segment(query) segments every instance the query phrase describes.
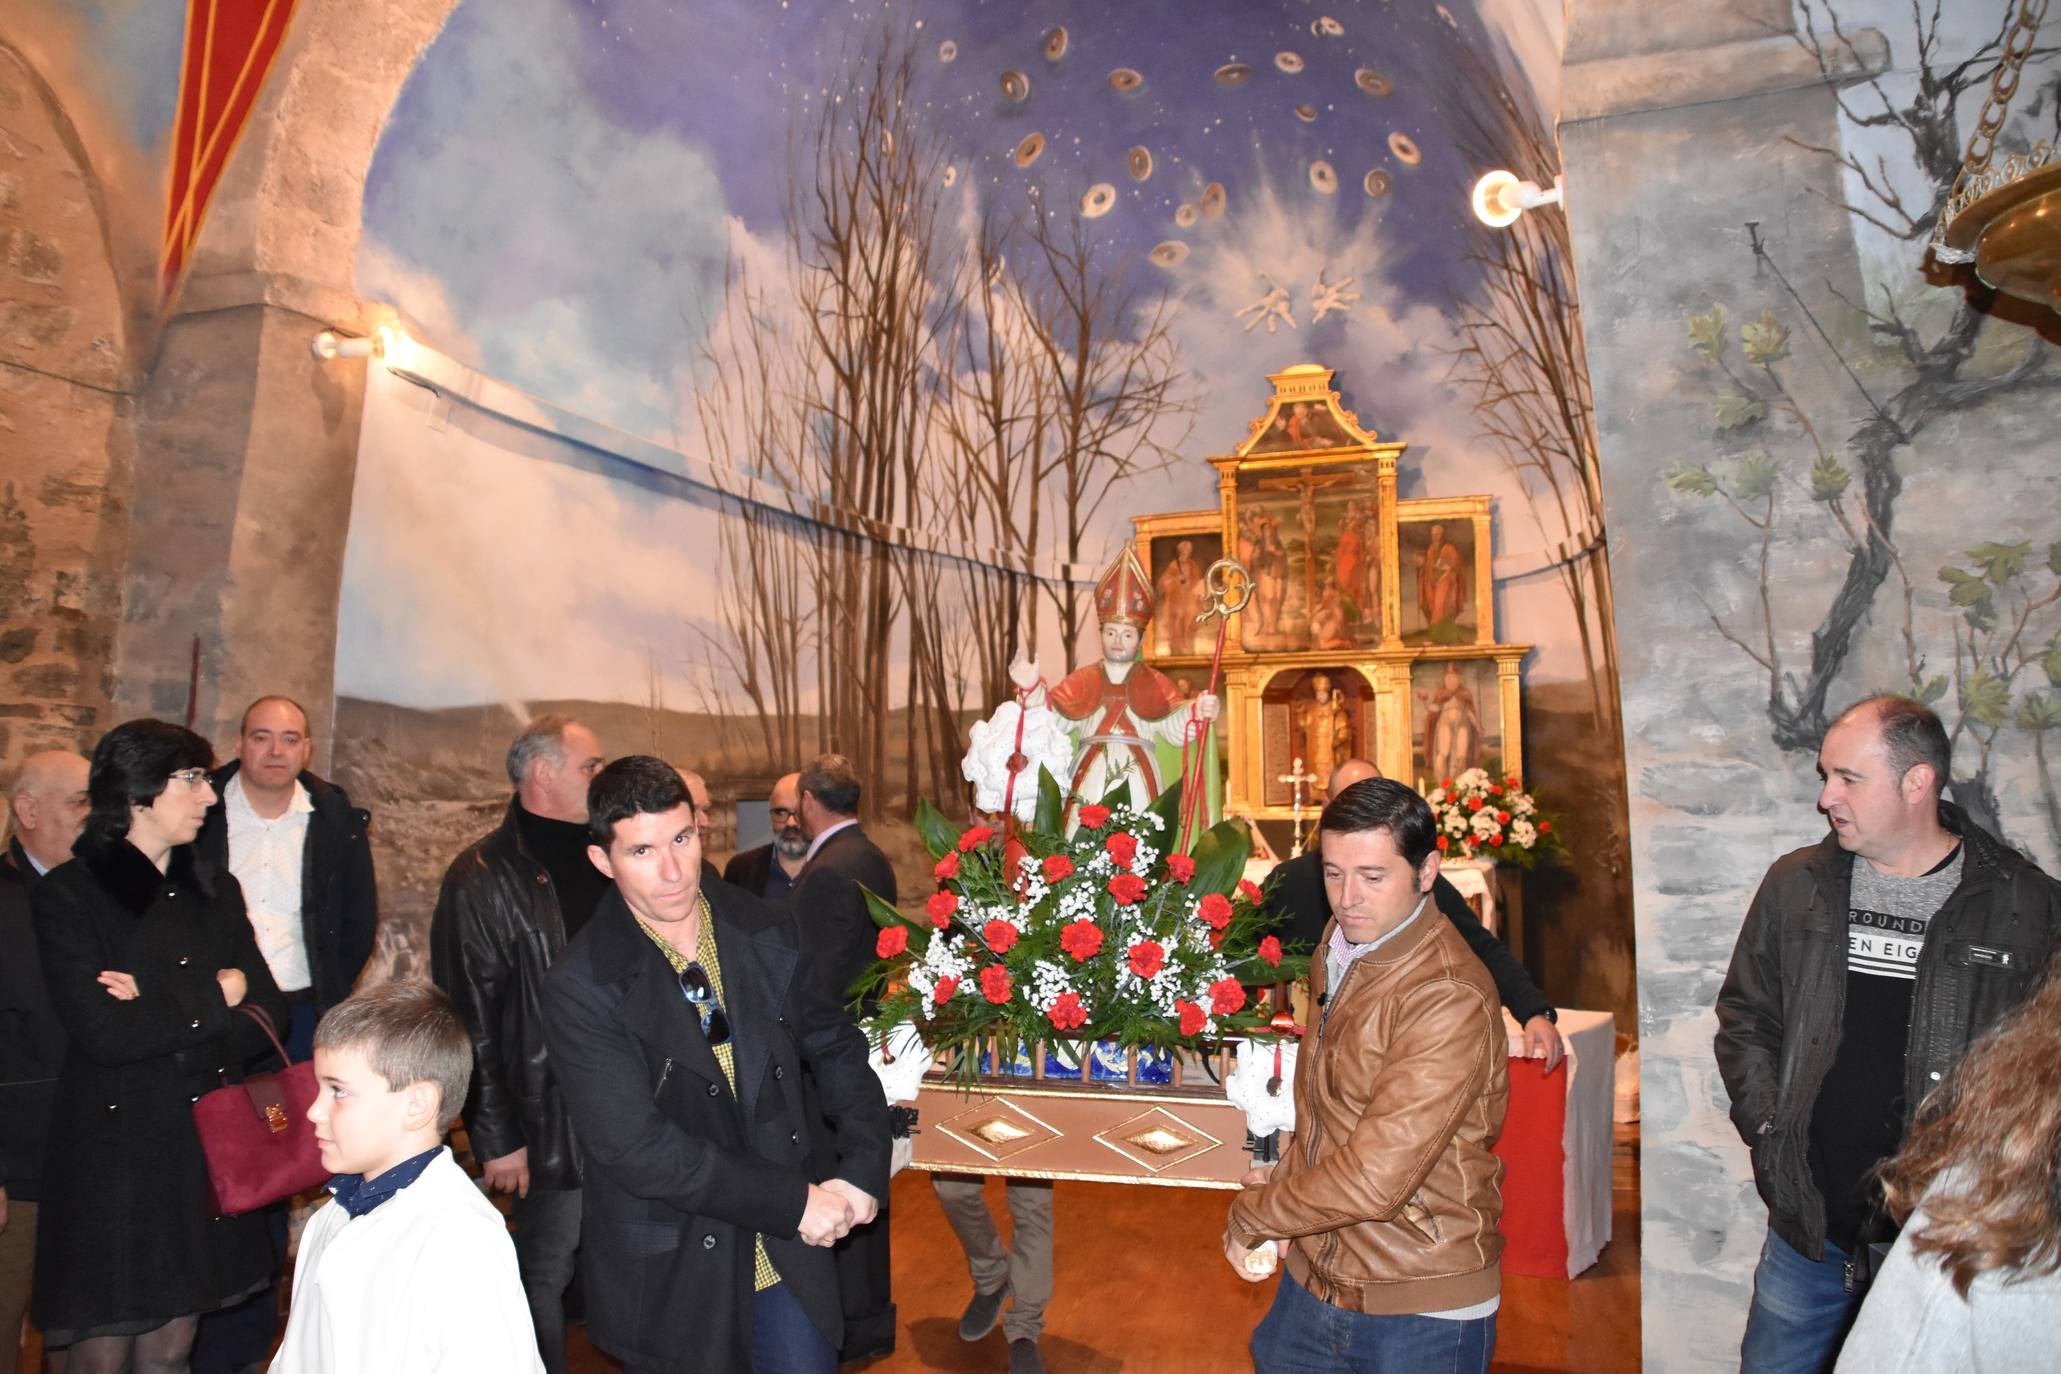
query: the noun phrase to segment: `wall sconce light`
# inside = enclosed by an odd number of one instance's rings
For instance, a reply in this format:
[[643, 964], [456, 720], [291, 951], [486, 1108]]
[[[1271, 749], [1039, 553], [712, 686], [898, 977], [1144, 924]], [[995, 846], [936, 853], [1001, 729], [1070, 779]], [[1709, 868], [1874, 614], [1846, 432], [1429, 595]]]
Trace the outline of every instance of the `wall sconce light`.
[[1524, 211], [1550, 204], [1564, 204], [1562, 179], [1556, 175], [1551, 190], [1543, 190], [1534, 182], [1521, 180], [1508, 170], [1494, 170], [1481, 177], [1474, 186], [1470, 198], [1474, 215], [1489, 227], [1502, 228], [1514, 223]]
[[311, 339], [310, 350], [316, 358], [326, 361], [339, 358], [387, 358], [392, 354], [397, 332], [391, 326], [381, 325], [368, 336], [359, 337], [343, 336], [326, 328]]

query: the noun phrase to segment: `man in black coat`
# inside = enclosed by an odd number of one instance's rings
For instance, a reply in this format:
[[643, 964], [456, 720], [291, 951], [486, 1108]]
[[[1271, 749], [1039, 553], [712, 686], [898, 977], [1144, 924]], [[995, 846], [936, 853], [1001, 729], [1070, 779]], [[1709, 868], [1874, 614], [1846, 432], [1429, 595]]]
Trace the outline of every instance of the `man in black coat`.
[[[857, 823], [862, 783], [849, 759], [837, 754], [823, 754], [811, 761], [798, 778], [798, 818], [811, 843], [792, 903], [813, 958], [834, 1001], [846, 1002], [852, 985], [876, 960], [877, 930], [864, 895], [867, 890], [891, 905], [898, 897], [892, 864]], [[842, 1358], [850, 1362], [892, 1352], [895, 1346], [896, 1314], [891, 1285], [890, 1222], [883, 1197], [879, 1219], [859, 1227], [837, 1247], [836, 1264], [843, 1299], [846, 1335]]]
[[789, 773], [776, 780], [768, 796], [768, 812], [774, 838], [768, 843], [732, 856], [722, 873], [724, 880], [768, 901], [785, 903], [791, 898], [809, 852], [809, 840], [800, 818], [799, 773]]
[[[1566, 1051], [1557, 1027], [1557, 1012], [1504, 942], [1484, 928], [1460, 892], [1441, 874], [1430, 893], [1440, 913], [1450, 921], [1491, 975], [1503, 1003], [1522, 1028], [1527, 1056], [1544, 1060], [1547, 1073], [1557, 1067]], [[1280, 864], [1268, 878], [1266, 889], [1268, 907], [1287, 921], [1279, 930], [1283, 940], [1304, 942], [1315, 949], [1332, 914], [1323, 881], [1321, 854], [1314, 850]], [[1382, 774], [1367, 760], [1351, 759], [1339, 764], [1330, 777], [1327, 795], [1334, 796], [1355, 782]]]
[[[703, 883], [693, 803], [673, 768], [653, 757], [631, 756], [604, 768], [590, 791], [591, 859], [614, 883], [586, 930], [569, 944], [546, 978], [545, 1024], [550, 1053], [584, 1148], [587, 1227], [582, 1259], [590, 1334], [631, 1373], [702, 1371], [831, 1374], [844, 1325], [829, 1247], [855, 1223], [870, 1218], [887, 1189], [890, 1150], [885, 1102], [861, 1037], [811, 973], [795, 917], [720, 881]], [[835, 1139], [831, 1167], [813, 1170], [803, 1072], [812, 1080]]]
[[566, 1371], [564, 1295], [572, 1280], [581, 1233], [580, 1159], [574, 1133], [546, 1048], [543, 1007], [545, 973], [572, 937], [591, 919], [608, 883], [586, 857], [587, 787], [603, 764], [601, 743], [591, 729], [563, 715], [543, 715], [532, 720], [511, 744], [505, 766], [516, 793], [500, 826], [456, 857], [445, 875], [431, 926], [432, 975], [460, 1012], [474, 1045], [476, 1071], [463, 1113], [471, 1146], [489, 1189], [514, 1194], [512, 1213], [517, 1260], [547, 1372]]
[[[259, 945], [294, 1013], [286, 1044], [295, 1059], [307, 1058], [314, 1025], [323, 1013], [349, 996], [374, 947], [377, 927], [376, 879], [368, 834], [370, 812], [354, 806], [344, 790], [308, 770], [313, 744], [305, 711], [288, 697], [266, 695], [245, 708], [239, 730], [237, 758], [211, 776], [217, 798], [196, 841], [199, 860], [207, 873], [235, 873], [244, 892]], [[298, 909], [272, 911], [267, 906], [290, 904]], [[281, 886], [283, 901], [267, 902]]]
[[66, 1040], [46, 986], [29, 911], [29, 893], [45, 873], [68, 860], [88, 812], [88, 760], [74, 752], [50, 750], [25, 758], [10, 791], [11, 835], [0, 857], [0, 1332], [10, 1342], [18, 1334], [27, 1305], [39, 1207], [41, 1174], [54, 1094]]

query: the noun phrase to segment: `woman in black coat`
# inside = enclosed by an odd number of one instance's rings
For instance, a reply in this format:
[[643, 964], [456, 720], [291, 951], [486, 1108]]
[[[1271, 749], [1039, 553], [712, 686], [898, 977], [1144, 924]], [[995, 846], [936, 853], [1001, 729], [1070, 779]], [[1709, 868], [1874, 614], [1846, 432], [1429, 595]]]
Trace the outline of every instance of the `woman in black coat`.
[[285, 1004], [255, 943], [239, 887], [227, 873], [206, 886], [195, 872], [191, 844], [214, 797], [206, 772], [213, 758], [206, 740], [176, 725], [141, 719], [114, 728], [95, 750], [88, 787], [92, 810], [71, 861], [52, 870], [30, 896], [47, 989], [70, 1039], [52, 1112], [33, 1288], [34, 1319], [51, 1347], [69, 1347], [69, 1373], [184, 1371], [199, 1314], [232, 1302], [268, 1283], [273, 1261], [264, 1215], [213, 1218], [207, 1169], [192, 1119], [192, 1103], [269, 1046], [260, 1029], [231, 1008], [248, 1001], [284, 1024]]

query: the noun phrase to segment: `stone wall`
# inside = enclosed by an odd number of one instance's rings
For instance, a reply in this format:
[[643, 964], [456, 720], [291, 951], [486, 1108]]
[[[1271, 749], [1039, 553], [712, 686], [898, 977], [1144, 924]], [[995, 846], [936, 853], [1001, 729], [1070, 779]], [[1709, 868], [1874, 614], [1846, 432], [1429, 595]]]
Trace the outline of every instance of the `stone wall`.
[[[1963, 612], [1935, 571], [1987, 541], [2036, 549], [2022, 578], [2000, 577], [1989, 591], [2010, 612], [2026, 587], [2044, 595], [2048, 543], [2060, 535], [2046, 462], [2023, 438], [2061, 418], [2045, 384], [2009, 382], [2011, 370], [2049, 347], [2026, 328], [1976, 317], [1971, 361], [1937, 389], [1918, 382], [1900, 338], [1855, 308], [1927, 312], [1909, 343], [1928, 357], [1962, 295], [1926, 287], [1907, 261], [1893, 279], [1867, 283], [1837, 165], [1807, 145], [1838, 150], [1846, 138], [1834, 93], [1855, 72], [1885, 70], [1892, 91], [1916, 61], [1909, 13], [1855, 4], [1842, 10], [1852, 47], [1833, 55], [1831, 81], [1788, 28], [1789, 4], [1751, 0], [1696, 7], [1588, 0], [1572, 13], [1561, 137], [1603, 459], [1622, 671], [1636, 917], [1642, 1106], [1644, 1368], [1662, 1372], [1733, 1369], [1766, 1220], [1712, 1055], [1713, 1003], [1754, 886], [1775, 856], [1820, 838], [1813, 742], [1827, 715], [1872, 690], [1908, 690], [1937, 676], [1938, 708], [1957, 735], [1957, 791], [1987, 789], [2006, 835], [2053, 859], [2037, 778], [1981, 747], [1985, 735], [2023, 753], [2009, 714], [2046, 685], [2035, 667], [2019, 673], [2000, 728], [1949, 685]], [[1863, 504], [1871, 504], [1902, 560], [1862, 592], [1865, 613], [1837, 633], [1834, 597], [1866, 543]], [[1880, 414], [1893, 414], [1916, 443], [1878, 444]]]
[[87, 744], [106, 723], [111, 691], [111, 653], [119, 611], [119, 569], [127, 536], [128, 430], [122, 313], [103, 232], [98, 187], [74, 132], [48, 88], [13, 50], [0, 42], [0, 145], [11, 154], [0, 163], [0, 454], [0, 711], [0, 777], [29, 751]]

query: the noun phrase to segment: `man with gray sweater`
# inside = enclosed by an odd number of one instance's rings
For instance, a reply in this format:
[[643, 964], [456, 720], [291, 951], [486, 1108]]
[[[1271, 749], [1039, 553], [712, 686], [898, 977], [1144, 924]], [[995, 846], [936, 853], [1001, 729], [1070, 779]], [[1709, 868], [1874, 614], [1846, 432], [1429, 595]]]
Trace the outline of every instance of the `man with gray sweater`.
[[1784, 856], [1770, 868], [1749, 910], [1717, 1001], [1716, 1056], [1771, 1224], [1758, 1266], [1742, 1352], [1742, 1371], [1815, 1371], [1830, 1366], [1871, 1276], [1870, 1244], [1892, 1238], [1872, 1170], [1897, 1150], [1917, 1104], [1982, 1032], [2030, 993], [2046, 966], [2061, 916], [2061, 887], [1940, 797], [1949, 776], [1950, 744], [1936, 715], [1915, 700], [1885, 695], [1861, 701], [1833, 722], [1819, 750], [1820, 807], [1832, 829], [1820, 843]]

